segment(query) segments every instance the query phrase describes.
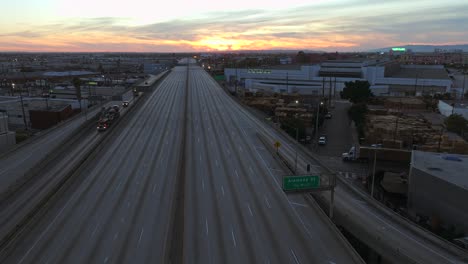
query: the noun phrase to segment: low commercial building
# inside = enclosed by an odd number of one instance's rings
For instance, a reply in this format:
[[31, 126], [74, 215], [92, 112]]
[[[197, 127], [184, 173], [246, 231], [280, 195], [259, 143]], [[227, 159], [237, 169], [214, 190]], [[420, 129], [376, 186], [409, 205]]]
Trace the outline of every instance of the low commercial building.
[[[56, 99], [36, 97], [23, 97], [21, 103], [21, 98], [17, 96], [0, 96], [0, 111], [5, 112], [8, 116], [8, 122], [11, 127], [16, 128], [25, 128], [25, 121], [27, 127], [31, 127], [30, 111], [53, 109], [57, 107], [62, 108], [67, 105], [71, 105], [69, 106], [76, 111], [79, 111], [80, 105], [77, 100], [67, 99]], [[83, 109], [87, 107], [87, 101], [82, 99], [81, 106]]]
[[457, 232], [463, 232], [468, 235], [468, 193], [468, 155], [463, 155], [445, 154], [429, 152], [413, 151], [409, 177], [408, 200], [408, 212], [415, 217], [428, 220], [434, 225], [440, 225], [447, 228], [454, 227]]

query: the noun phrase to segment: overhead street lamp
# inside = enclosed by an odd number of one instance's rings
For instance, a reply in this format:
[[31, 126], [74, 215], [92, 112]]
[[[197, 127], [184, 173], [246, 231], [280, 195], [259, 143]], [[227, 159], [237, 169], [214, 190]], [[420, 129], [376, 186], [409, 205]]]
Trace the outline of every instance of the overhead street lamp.
[[[25, 125], [25, 129], [28, 130], [28, 128], [26, 118], [24, 106], [22, 94], [21, 89], [19, 92], [20, 96], [20, 100], [22, 109], [24, 125]], [[12, 83], [12, 88], [14, 92], [15, 89], [15, 83]]]
[[317, 103], [316, 121], [315, 132], [316, 136], [315, 134], [315, 144], [318, 144], [318, 127], [319, 121], [320, 105], [321, 107], [324, 103], [321, 101], [319, 101], [319, 103]]

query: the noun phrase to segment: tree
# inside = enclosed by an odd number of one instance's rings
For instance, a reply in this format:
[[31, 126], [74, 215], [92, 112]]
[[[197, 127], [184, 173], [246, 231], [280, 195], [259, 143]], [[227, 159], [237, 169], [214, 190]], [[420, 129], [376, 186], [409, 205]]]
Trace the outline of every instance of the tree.
[[309, 61], [308, 56], [303, 52], [305, 51], [299, 51], [297, 55], [296, 56], [297, 63], [302, 63], [302, 64], [310, 62]]
[[368, 111], [368, 106], [364, 103], [359, 103], [357, 104], [353, 104], [348, 111], [348, 113], [350, 117], [355, 123], [356, 127], [358, 131], [359, 137], [364, 137], [364, 133], [365, 117]]
[[104, 69], [102, 64], [100, 62], [98, 65], [97, 71], [98, 69], [98, 72], [101, 72], [99, 73], [104, 74]]
[[353, 82], [345, 82], [345, 87], [341, 93], [341, 97], [344, 99], [348, 99], [353, 103], [365, 103], [373, 95], [370, 89], [370, 83], [367, 81], [355, 81]]
[[460, 134], [463, 132], [466, 132], [468, 129], [468, 120], [465, 119], [462, 115], [458, 114], [453, 114], [446, 118], [444, 122], [447, 128], [447, 130]]

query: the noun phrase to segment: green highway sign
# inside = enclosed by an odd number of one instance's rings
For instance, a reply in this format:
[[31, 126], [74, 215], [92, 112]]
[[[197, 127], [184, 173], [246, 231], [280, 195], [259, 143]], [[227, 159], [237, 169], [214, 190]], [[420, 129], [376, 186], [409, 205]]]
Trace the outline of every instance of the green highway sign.
[[318, 188], [320, 185], [320, 177], [317, 175], [303, 175], [301, 176], [287, 176], [283, 177], [283, 190], [285, 191], [289, 191], [304, 190]]

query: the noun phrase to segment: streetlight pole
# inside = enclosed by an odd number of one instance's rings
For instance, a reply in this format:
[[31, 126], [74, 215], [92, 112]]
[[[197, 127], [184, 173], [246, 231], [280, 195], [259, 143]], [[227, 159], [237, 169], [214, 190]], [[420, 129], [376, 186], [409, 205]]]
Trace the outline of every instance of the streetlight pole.
[[[22, 94], [20, 89], [19, 95], [20, 93], [20, 100], [22, 109], [23, 119], [26, 131], [27, 130], [28, 130], [27, 122], [26, 119], [24, 106]], [[12, 87], [14, 91], [15, 88], [15, 83], [12, 83]]]
[[324, 103], [320, 101], [317, 104], [316, 120], [315, 129], [315, 144], [318, 144], [318, 130], [319, 118], [320, 106]]
[[[298, 153], [297, 148], [296, 146], [295, 157], [295, 170], [294, 170], [297, 175], [297, 167]], [[296, 132], [296, 142], [299, 142], [298, 137], [298, 133], [299, 135], [298, 130], [299, 132], [298, 128], [295, 128]]]
[[373, 171], [372, 178], [371, 195], [372, 199], [374, 196], [374, 192], [375, 178], [376, 162], [376, 154], [377, 150], [375, 146], [374, 149], [374, 156]]

